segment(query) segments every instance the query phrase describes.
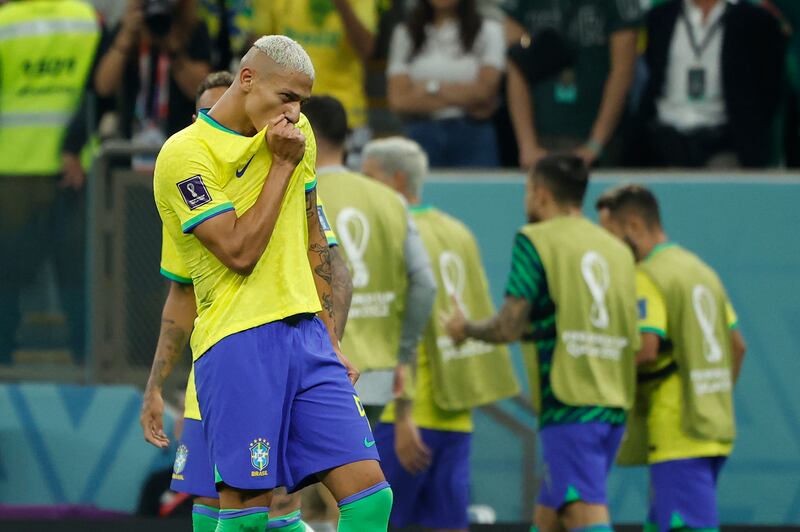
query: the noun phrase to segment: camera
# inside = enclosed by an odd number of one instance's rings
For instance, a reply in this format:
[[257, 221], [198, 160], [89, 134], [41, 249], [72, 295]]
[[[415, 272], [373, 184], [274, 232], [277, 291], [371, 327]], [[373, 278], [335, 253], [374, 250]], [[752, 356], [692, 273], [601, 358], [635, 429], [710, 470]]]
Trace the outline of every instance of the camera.
[[173, 13], [177, 2], [176, 0], [145, 0], [143, 8], [145, 25], [150, 33], [155, 37], [163, 37], [167, 35], [171, 27], [173, 17]]

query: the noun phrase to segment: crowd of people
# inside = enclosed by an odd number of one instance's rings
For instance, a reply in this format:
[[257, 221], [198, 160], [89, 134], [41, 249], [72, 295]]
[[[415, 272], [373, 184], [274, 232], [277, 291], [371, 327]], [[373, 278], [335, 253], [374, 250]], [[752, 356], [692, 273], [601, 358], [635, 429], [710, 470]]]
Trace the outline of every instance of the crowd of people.
[[[596, 205], [604, 231], [581, 215], [591, 166], [624, 164], [717, 168], [764, 167], [782, 160], [777, 143], [787, 105], [786, 52], [792, 8], [717, 0], [670, 0], [643, 12], [639, 0], [506, 1], [494, 19], [472, 0], [418, 0], [388, 33], [387, 107], [403, 117], [404, 136], [373, 139], [366, 85], [367, 66], [378, 54], [381, 11], [374, 1], [258, 1], [128, 0], [118, 23], [105, 27], [94, 8], [81, 0], [25, 0], [0, 6], [0, 200], [2, 204], [0, 294], [13, 311], [0, 316], [0, 363], [10, 361], [19, 320], [18, 295], [47, 255], [56, 260], [76, 358], [82, 357], [82, 281], [66, 279], [69, 272], [83, 273], [81, 245], [55, 250], [57, 232], [80, 232], [85, 170], [94, 136], [118, 137], [162, 149], [155, 164], [139, 161], [141, 170], [153, 170], [156, 205], [163, 222], [161, 273], [171, 281], [141, 419], [146, 440], [164, 449], [171, 443], [162, 430], [163, 385], [190, 339], [194, 360], [186, 391], [183, 431], [171, 477], [175, 490], [194, 496], [193, 519], [196, 531], [307, 531], [295, 491], [319, 480], [337, 501], [340, 531], [368, 532], [415, 523], [431, 529], [466, 530], [473, 409], [519, 393], [506, 344], [523, 340], [547, 467], [534, 518], [534, 530], [610, 531], [605, 481], [617, 455], [624, 464], [649, 464], [653, 497], [648, 520], [657, 531], [717, 528], [716, 479], [734, 440], [732, 391], [746, 349], [723, 284], [702, 260], [669, 241], [662, 228], [658, 202], [648, 189], [634, 185], [607, 191]], [[516, 145], [514, 165], [529, 170], [525, 207], [529, 223], [516, 235], [503, 307], [494, 312], [476, 241], [464, 224], [423, 202], [423, 185], [429, 166], [493, 168], [503, 164], [506, 143]]]

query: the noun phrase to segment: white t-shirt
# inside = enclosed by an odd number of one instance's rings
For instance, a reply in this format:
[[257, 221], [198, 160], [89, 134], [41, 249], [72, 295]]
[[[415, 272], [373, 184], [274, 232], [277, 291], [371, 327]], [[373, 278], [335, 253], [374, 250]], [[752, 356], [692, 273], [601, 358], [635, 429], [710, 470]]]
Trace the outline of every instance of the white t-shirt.
[[[663, 96], [656, 102], [659, 121], [684, 132], [703, 127], [713, 127], [725, 124], [727, 119], [722, 83], [721, 57], [724, 32], [724, 26], [720, 21], [726, 9], [726, 0], [718, 1], [704, 23], [702, 12], [692, 0], [684, 0], [683, 13], [677, 20], [669, 52]], [[702, 99], [695, 100], [689, 99], [688, 82], [690, 69], [703, 69], [705, 79], [705, 93]], [[692, 47], [684, 16], [686, 17], [699, 46], [707, 40], [709, 31], [715, 31], [698, 59]]]
[[[387, 77], [406, 74], [414, 81], [422, 81], [435, 80], [441, 82], [453, 82], [468, 83], [477, 80], [480, 68], [484, 66], [492, 67], [501, 71], [505, 70], [506, 52], [503, 29], [499, 22], [485, 18], [471, 50], [465, 53], [460, 39], [458, 22], [452, 20], [445, 22], [439, 28], [429, 25], [425, 28], [426, 38], [420, 52], [411, 58], [413, 44], [406, 25], [400, 25], [395, 29], [390, 45], [387, 72]], [[460, 117], [467, 113], [460, 107], [449, 107], [435, 112], [433, 118], [438, 119]]]

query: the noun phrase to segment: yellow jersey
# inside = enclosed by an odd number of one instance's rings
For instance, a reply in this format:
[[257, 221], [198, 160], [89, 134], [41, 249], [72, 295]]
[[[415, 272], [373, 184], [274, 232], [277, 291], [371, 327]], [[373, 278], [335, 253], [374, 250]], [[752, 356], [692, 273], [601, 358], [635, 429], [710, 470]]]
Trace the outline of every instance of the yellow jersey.
[[[473, 423], [471, 410], [448, 411], [441, 408], [436, 404], [433, 395], [433, 380], [428, 359], [422, 342], [418, 347], [417, 360], [417, 369], [415, 387], [415, 393], [412, 413], [414, 422], [418, 427], [433, 430], [461, 432], [473, 432]], [[394, 423], [396, 418], [395, 409], [395, 403], [391, 402], [386, 407], [381, 417], [381, 422], [388, 423]]]
[[[685, 434], [682, 429], [681, 418], [683, 403], [680, 375], [675, 371], [657, 385], [649, 399], [650, 403], [648, 410], [647, 425], [649, 449], [648, 458], [649, 464], [680, 459], [729, 455], [733, 447], [732, 443], [696, 439]], [[639, 328], [641, 333], [652, 333], [659, 336], [662, 346], [668, 346], [669, 333], [665, 300], [654, 283], [644, 272], [636, 270], [636, 284], [639, 314]], [[668, 365], [672, 360], [669, 350], [663, 350], [653, 364], [655, 370]], [[737, 316], [730, 302], [726, 303], [726, 312], [729, 328], [733, 329], [737, 328]]]
[[[367, 100], [365, 90], [365, 68], [364, 63], [349, 43], [341, 18], [331, 0], [254, 0], [253, 9], [254, 28], [257, 34], [278, 34], [285, 35], [299, 42], [309, 54], [315, 69], [314, 94], [330, 95], [339, 99], [347, 111], [349, 127], [354, 128], [365, 126], [367, 122]], [[358, 20], [372, 33], [376, 32], [378, 21], [376, 0], [350, 0], [350, 4]]]
[[[192, 282], [189, 272], [179, 254], [176, 246], [167, 232], [166, 228], [162, 225], [162, 243], [160, 269], [161, 274], [172, 281], [182, 284], [191, 284]], [[184, 417], [197, 420], [201, 419], [194, 378], [193, 366], [192, 364], [185, 392]], [[322, 199], [318, 194], [317, 201], [320, 219], [329, 246], [338, 246], [338, 240], [332, 228], [328, 222]]]
[[316, 143], [308, 120], [302, 114], [297, 126], [306, 137], [305, 155], [290, 179], [269, 244], [250, 275], [240, 275], [227, 268], [191, 233], [193, 229], [213, 216], [232, 210], [240, 216], [253, 206], [260, 194], [271, 164], [271, 156], [263, 130], [251, 137], [244, 136], [221, 125], [205, 112], [201, 112], [196, 122], [168, 139], [157, 158], [154, 176], [154, 197], [166, 232], [173, 242], [194, 286], [198, 315], [191, 338], [191, 349], [195, 360], [221, 339], [232, 334], [300, 313], [317, 313], [321, 309], [307, 253], [308, 232], [305, 208], [305, 192], [315, 189]]

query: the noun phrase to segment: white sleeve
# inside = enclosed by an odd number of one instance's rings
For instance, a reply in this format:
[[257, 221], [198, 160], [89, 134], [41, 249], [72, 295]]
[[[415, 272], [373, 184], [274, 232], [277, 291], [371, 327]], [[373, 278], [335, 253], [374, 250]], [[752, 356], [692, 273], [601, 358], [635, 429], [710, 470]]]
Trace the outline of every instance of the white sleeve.
[[398, 25], [395, 29], [392, 36], [389, 48], [389, 55], [386, 76], [390, 77], [394, 75], [407, 74], [409, 69], [409, 61], [412, 44], [409, 33], [404, 25]]
[[506, 45], [502, 26], [499, 22], [489, 19], [484, 19], [481, 29], [477, 37], [476, 42], [475, 51], [479, 57], [479, 64], [482, 66], [488, 66], [496, 68], [501, 71], [505, 71], [506, 61]]

